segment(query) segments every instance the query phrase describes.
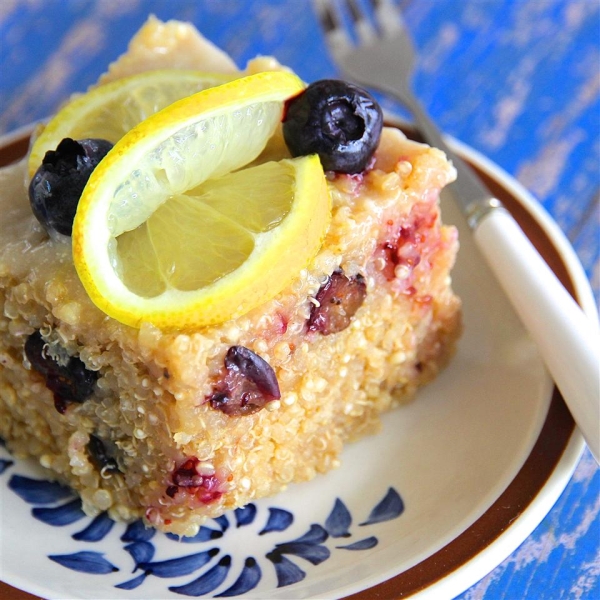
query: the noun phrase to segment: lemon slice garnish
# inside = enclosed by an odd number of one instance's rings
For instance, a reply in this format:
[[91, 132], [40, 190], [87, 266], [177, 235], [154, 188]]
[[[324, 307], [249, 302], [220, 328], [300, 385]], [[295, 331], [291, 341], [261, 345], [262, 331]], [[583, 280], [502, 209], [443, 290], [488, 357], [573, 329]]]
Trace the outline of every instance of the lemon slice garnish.
[[46, 152], [55, 149], [63, 138], [69, 137], [74, 139], [101, 138], [115, 143], [127, 132], [148, 117], [176, 101], [200, 91], [232, 80], [237, 75], [190, 71], [163, 70], [147, 72], [121, 79], [95, 88], [83, 95], [78, 96], [69, 102], [51, 119], [33, 145], [28, 161], [28, 170], [31, 178], [40, 165]]
[[96, 167], [80, 199], [73, 229], [73, 254], [76, 270], [92, 301], [111, 317], [137, 328], [145, 321], [166, 330], [195, 328], [221, 322], [240, 315], [274, 297], [290, 283], [318, 252], [330, 221], [330, 199], [323, 170], [317, 155], [249, 165], [262, 151], [280, 123], [285, 100], [304, 89], [298, 77], [285, 72], [268, 72], [241, 78], [187, 97], [149, 118], [125, 135]]

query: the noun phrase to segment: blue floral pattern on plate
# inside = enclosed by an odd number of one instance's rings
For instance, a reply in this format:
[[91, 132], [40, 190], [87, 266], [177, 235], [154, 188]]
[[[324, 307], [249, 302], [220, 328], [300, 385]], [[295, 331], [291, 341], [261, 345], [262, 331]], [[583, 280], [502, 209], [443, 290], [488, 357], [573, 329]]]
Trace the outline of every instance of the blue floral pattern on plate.
[[[90, 575], [132, 571], [133, 576], [114, 586], [122, 590], [132, 590], [142, 586], [148, 577], [167, 579], [190, 576], [184, 584], [166, 586], [171, 592], [190, 597], [231, 597], [243, 595], [258, 587], [267, 569], [274, 570], [277, 587], [285, 587], [301, 581], [307, 576], [308, 569], [317, 567], [331, 557], [332, 552], [352, 552], [368, 550], [378, 545], [378, 538], [368, 532], [370, 526], [398, 518], [404, 511], [404, 502], [395, 488], [390, 487], [366, 517], [356, 524], [351, 510], [341, 498], [336, 498], [324, 523], [313, 523], [303, 535], [289, 539], [285, 535], [296, 519], [292, 512], [281, 507], [250, 504], [215, 519], [200, 528], [195, 536], [182, 538], [173, 534], [162, 534], [138, 521], [127, 525], [117, 524], [105, 512], [90, 518], [82, 511], [80, 499], [70, 489], [55, 482], [9, 472], [16, 462], [8, 458], [0, 458], [0, 474], [8, 474], [8, 488], [33, 507], [30, 513], [35, 519], [53, 527], [62, 527], [80, 522], [85, 525], [70, 536], [78, 545], [77, 550], [66, 554], [50, 554], [47, 558], [68, 569]], [[256, 536], [279, 535], [264, 555], [246, 555], [224, 551], [221, 543], [252, 525], [258, 526]], [[101, 549], [90, 549], [90, 544], [99, 544], [117, 534], [124, 552], [119, 562], [107, 559]], [[174, 557], [156, 561], [156, 535], [178, 544]], [[182, 548], [192, 548], [197, 545], [199, 551], [185, 552]]]

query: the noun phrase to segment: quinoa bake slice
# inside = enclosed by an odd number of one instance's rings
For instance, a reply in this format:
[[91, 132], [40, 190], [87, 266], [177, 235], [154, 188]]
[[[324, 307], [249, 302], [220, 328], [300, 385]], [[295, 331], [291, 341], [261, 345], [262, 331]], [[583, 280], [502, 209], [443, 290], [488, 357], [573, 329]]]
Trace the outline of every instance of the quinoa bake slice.
[[420, 385], [432, 379], [452, 354], [460, 329], [460, 302], [451, 289], [450, 273], [458, 246], [456, 229], [441, 224], [438, 193], [456, 174], [441, 151], [410, 141], [397, 129], [384, 128], [373, 162], [362, 174], [327, 174], [332, 201], [332, 221], [319, 253], [288, 287], [271, 300], [241, 317], [196, 331], [164, 332], [147, 323], [135, 330], [103, 314], [88, 298], [74, 269], [69, 238], [49, 235], [33, 215], [27, 198], [25, 161], [0, 170], [0, 435], [17, 457], [35, 457], [51, 476], [73, 487], [81, 496], [84, 510], [91, 515], [104, 511], [120, 521], [139, 518], [161, 530], [192, 536], [206, 519], [282, 490], [290, 483], [305, 481], [338, 466], [343, 443], [377, 431], [381, 413], [409, 399]]

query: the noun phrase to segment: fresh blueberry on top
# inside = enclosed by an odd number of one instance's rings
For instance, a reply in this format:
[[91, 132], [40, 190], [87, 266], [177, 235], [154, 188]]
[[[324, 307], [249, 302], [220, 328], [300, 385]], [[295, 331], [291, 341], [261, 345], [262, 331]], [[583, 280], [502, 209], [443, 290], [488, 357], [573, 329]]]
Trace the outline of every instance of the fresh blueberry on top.
[[317, 153], [320, 157], [324, 169], [344, 173], [359, 173], [365, 170], [378, 145], [383, 124], [383, 117], [381, 109], [376, 100], [366, 91], [356, 86], [340, 80], [320, 80], [308, 86], [303, 92], [287, 101], [283, 125], [283, 135], [288, 148], [293, 156], [299, 156]]
[[43, 161], [31, 181], [29, 188], [29, 198], [33, 213], [43, 226], [49, 231], [53, 231], [71, 236], [73, 222], [80, 197], [92, 171], [113, 146], [111, 142], [100, 139], [84, 139], [77, 141], [66, 137], [59, 144], [56, 149], [46, 152]]

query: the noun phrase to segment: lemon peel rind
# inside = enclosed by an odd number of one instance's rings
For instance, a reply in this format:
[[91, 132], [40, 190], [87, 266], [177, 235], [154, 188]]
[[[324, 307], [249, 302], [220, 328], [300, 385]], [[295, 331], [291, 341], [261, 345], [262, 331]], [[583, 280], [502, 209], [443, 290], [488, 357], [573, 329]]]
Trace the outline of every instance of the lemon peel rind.
[[72, 128], [71, 124], [75, 121], [79, 121], [108, 100], [128, 93], [149, 83], [156, 84], [163, 83], [167, 86], [170, 81], [187, 79], [191, 83], [201, 83], [204, 89], [220, 85], [241, 77], [241, 73], [218, 73], [188, 70], [160, 69], [137, 74], [94, 87], [86, 93], [74, 95], [48, 122], [41, 130], [33, 145], [29, 154], [27, 167], [29, 178], [33, 177], [45, 154], [49, 150], [54, 150], [59, 142], [66, 137], [72, 137]]

